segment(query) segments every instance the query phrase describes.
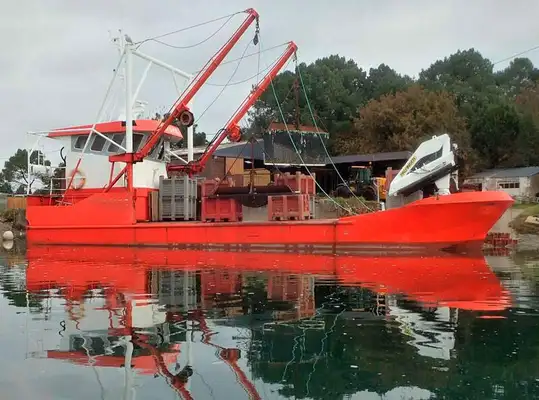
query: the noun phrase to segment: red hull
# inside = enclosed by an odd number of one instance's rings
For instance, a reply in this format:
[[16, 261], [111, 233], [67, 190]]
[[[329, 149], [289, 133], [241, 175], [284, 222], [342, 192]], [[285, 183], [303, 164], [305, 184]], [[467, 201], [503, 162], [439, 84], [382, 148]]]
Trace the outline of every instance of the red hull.
[[187, 244], [206, 245], [307, 245], [354, 246], [403, 245], [411, 248], [426, 247], [442, 248], [462, 244], [468, 246], [472, 244], [480, 245], [491, 228], [514, 201], [504, 192], [487, 192], [469, 192], [429, 198], [417, 201], [401, 208], [332, 220], [207, 223], [195, 222], [136, 222], [135, 208], [128, 206], [136, 201], [132, 200], [127, 192], [103, 193], [93, 195], [71, 206], [29, 205], [27, 210], [28, 228], [28, 239], [29, 243], [51, 244], [163, 246], [167, 247]]
[[[78, 296], [89, 288], [104, 287], [120, 292], [139, 296], [150, 292], [150, 271], [167, 269], [199, 271], [203, 275], [209, 274], [229, 277], [251, 271], [264, 271], [271, 275], [287, 276], [311, 274], [323, 280], [330, 280], [344, 286], [363, 286], [380, 293], [402, 293], [425, 304], [486, 311], [502, 310], [510, 306], [510, 299], [507, 292], [486, 264], [484, 257], [471, 257], [443, 254], [433, 257], [392, 255], [378, 256], [320, 255], [285, 253], [198, 251], [180, 251], [144, 248], [82, 247], [78, 248], [30, 246], [27, 252], [29, 263], [27, 271], [27, 289], [32, 292], [54, 288], [62, 288], [65, 296]], [[202, 292], [211, 291], [213, 282], [206, 284], [201, 278]], [[219, 287], [218, 292], [225, 293], [227, 289]], [[230, 285], [231, 294], [235, 292], [234, 285]]]

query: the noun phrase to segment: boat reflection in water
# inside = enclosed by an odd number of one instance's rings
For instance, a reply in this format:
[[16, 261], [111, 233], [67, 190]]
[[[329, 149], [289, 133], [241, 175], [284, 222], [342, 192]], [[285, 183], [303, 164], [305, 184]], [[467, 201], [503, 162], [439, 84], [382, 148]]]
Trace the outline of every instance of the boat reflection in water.
[[[57, 343], [46, 348], [33, 348], [32, 356], [66, 361], [81, 365], [125, 369], [125, 395], [134, 396], [137, 380], [144, 376], [162, 377], [183, 399], [207, 397], [200, 385], [190, 386], [193, 380], [209, 382], [225, 375], [223, 364], [235, 375], [237, 394], [218, 398], [267, 398], [260, 393], [269, 384], [284, 385], [284, 389], [276, 389], [282, 397], [307, 396], [324, 389], [324, 376], [313, 377], [317, 364], [321, 373], [324, 357], [337, 357], [347, 351], [347, 343], [356, 340], [373, 328], [370, 324], [381, 321], [393, 333], [406, 338], [403, 350], [433, 360], [449, 360], [454, 345], [458, 310], [471, 310], [492, 317], [510, 306], [509, 296], [481, 257], [470, 258], [448, 254], [426, 257], [391, 254], [347, 255], [181, 250], [99, 247], [66, 248], [54, 247], [28, 247], [27, 291], [42, 298], [61, 298], [66, 313], [58, 322]], [[345, 387], [333, 389], [350, 395], [358, 390]], [[337, 329], [339, 338], [347, 334], [347, 342], [331, 340]], [[377, 333], [373, 338], [395, 341], [384, 334]], [[368, 379], [364, 385], [366, 390], [375, 390]], [[222, 382], [215, 383], [214, 391], [221, 391]], [[215, 356], [208, 357], [207, 349], [215, 350]], [[206, 377], [203, 371], [219, 371]], [[435, 312], [435, 320], [427, 316]]]

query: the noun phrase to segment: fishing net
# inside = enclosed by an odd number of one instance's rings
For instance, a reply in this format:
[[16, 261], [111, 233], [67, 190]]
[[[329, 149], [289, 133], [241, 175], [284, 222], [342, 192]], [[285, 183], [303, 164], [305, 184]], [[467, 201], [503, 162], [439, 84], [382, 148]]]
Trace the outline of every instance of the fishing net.
[[329, 135], [325, 133], [289, 130], [290, 134], [285, 130], [274, 130], [264, 133], [263, 138], [265, 156], [264, 160], [266, 164], [307, 165], [324, 165], [329, 163], [324, 146], [327, 146]]

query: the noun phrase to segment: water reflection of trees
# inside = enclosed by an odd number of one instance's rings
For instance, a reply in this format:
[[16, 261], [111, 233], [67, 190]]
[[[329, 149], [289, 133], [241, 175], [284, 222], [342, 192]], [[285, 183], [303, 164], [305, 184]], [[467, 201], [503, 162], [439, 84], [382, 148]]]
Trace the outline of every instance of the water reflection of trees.
[[0, 260], [0, 291], [5, 298], [8, 299], [10, 304], [17, 307], [27, 307], [38, 312], [43, 309], [42, 298], [36, 294], [32, 293], [27, 293], [26, 289], [25, 270], [26, 267], [23, 264], [19, 265], [10, 265], [7, 259], [2, 257]]
[[[531, 316], [524, 317], [508, 312], [506, 319], [482, 319], [477, 313], [461, 311], [455, 331], [455, 348], [449, 361], [420, 356], [393, 320], [373, 313], [375, 296], [367, 291], [348, 288], [339, 290], [326, 287], [318, 297], [317, 308], [324, 311], [317, 319], [323, 322], [325, 329], [305, 328], [300, 321], [296, 324], [276, 324], [270, 329], [259, 328], [253, 330], [253, 351], [248, 355], [254, 377], [269, 383], [282, 385], [279, 394], [291, 398], [339, 399], [363, 390], [384, 394], [394, 388], [414, 386], [427, 389], [441, 398], [468, 398], [481, 399], [504, 398], [539, 398], [539, 383], [535, 380], [539, 373], [539, 318]], [[411, 302], [403, 302], [409, 308], [423, 315], [427, 319], [434, 319], [431, 311]], [[349, 311], [358, 308], [364, 310], [363, 315]], [[358, 301], [358, 297], [366, 300], [362, 308]]]

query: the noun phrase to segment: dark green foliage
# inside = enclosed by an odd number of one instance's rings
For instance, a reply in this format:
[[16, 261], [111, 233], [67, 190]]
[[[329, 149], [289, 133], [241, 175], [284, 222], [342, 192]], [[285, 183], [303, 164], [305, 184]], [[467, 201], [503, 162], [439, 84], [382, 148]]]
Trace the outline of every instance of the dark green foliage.
[[[467, 141], [471, 147], [466, 149], [467, 165], [474, 169], [499, 166], [511, 167], [539, 164], [539, 91], [538, 87], [539, 71], [528, 58], [515, 58], [505, 69], [494, 71], [494, 64], [475, 49], [460, 50], [422, 70], [416, 80], [399, 74], [384, 63], [365, 72], [354, 61], [335, 55], [322, 58], [308, 65], [304, 63], [297, 65], [319, 129], [330, 133], [330, 149], [334, 155], [369, 151], [383, 151], [408, 150], [421, 137], [443, 131], [457, 136], [457, 141]], [[300, 83], [298, 88], [299, 95], [297, 100], [294, 86], [299, 74], [287, 70], [274, 79], [275, 94], [270, 86], [250, 112], [250, 133], [261, 135], [272, 122], [282, 122], [276, 96], [279, 101], [285, 121], [292, 129], [297, 122], [303, 125], [315, 125]], [[409, 91], [414, 85], [421, 88]], [[300, 107], [296, 111], [296, 101]]]
[[[6, 193], [25, 194], [27, 191], [27, 186], [30, 185], [31, 190], [36, 183], [47, 188], [50, 183], [50, 179], [47, 175], [35, 174], [29, 183], [27, 178], [28, 166], [28, 153], [26, 149], [18, 149], [15, 154], [10, 157], [4, 164], [4, 167], [0, 174], [0, 193]], [[39, 158], [39, 164], [43, 164], [49, 166], [51, 165], [50, 161], [45, 159], [44, 155], [39, 151], [34, 151], [30, 156], [30, 163], [37, 164]], [[55, 173], [59, 173], [57, 170]]]

